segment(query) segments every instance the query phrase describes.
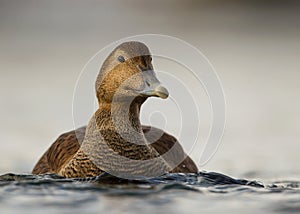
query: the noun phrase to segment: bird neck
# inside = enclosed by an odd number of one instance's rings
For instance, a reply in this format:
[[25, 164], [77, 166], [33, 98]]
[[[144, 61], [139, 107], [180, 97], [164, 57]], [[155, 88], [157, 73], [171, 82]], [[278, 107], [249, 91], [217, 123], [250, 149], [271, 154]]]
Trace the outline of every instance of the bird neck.
[[98, 129], [120, 133], [133, 134], [140, 133], [138, 134], [143, 134], [142, 128], [140, 120], [140, 111], [142, 103], [146, 100], [137, 98], [131, 101], [126, 102], [126, 101], [111, 103], [99, 102], [99, 108], [95, 113]]
[[108, 172], [113, 171], [124, 173], [127, 175], [150, 176], [156, 175], [157, 173], [161, 174], [170, 171], [170, 167], [155, 148], [149, 145], [143, 133], [142, 127], [139, 118], [141, 105], [145, 100], [136, 99], [131, 102], [119, 102], [112, 104], [110, 103], [100, 102], [99, 109], [95, 112], [94, 116], [89, 123], [84, 140], [81, 147], [81, 151], [98, 167], [104, 171]]

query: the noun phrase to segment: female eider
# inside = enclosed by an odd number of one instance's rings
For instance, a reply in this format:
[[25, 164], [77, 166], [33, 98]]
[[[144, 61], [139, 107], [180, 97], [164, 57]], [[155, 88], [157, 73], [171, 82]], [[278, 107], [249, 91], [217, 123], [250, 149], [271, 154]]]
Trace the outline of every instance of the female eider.
[[195, 173], [199, 171], [191, 158], [187, 156], [178, 142], [174, 137], [163, 131], [153, 127], [140, 125], [140, 109], [143, 103], [150, 97], [159, 97], [164, 99], [168, 97], [168, 91], [160, 83], [156, 77], [153, 68], [151, 55], [146, 45], [139, 42], [133, 41], [122, 43], [107, 57], [102, 66], [96, 81], [96, 93], [99, 103], [99, 107], [89, 122], [88, 126], [61, 135], [44, 154], [35, 166], [32, 172], [34, 174], [55, 173], [62, 176], [70, 178], [78, 178], [93, 177], [105, 172], [115, 175], [126, 176], [154, 176], [169, 172], [174, 173]]

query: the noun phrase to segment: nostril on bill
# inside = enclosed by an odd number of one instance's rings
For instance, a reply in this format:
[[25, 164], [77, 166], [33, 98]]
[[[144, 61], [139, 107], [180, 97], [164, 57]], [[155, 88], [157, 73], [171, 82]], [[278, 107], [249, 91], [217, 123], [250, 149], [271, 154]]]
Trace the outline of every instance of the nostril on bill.
[[146, 84], [149, 88], [150, 87], [150, 83], [147, 81], [146, 80]]

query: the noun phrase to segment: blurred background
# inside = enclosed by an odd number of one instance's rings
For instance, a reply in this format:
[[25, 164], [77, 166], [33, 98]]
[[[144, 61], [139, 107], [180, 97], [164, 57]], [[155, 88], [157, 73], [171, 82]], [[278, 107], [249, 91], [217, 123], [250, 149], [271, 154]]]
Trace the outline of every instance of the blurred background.
[[73, 129], [72, 110], [73, 92], [78, 75], [89, 58], [102, 48], [112, 42], [131, 35], [149, 33], [164, 34], [174, 36], [189, 42], [203, 52], [216, 69], [225, 90], [227, 107], [227, 124], [222, 143], [214, 157], [203, 169], [209, 171], [218, 171], [232, 176], [272, 180], [281, 179], [292, 179], [300, 176], [300, 139], [300, 83], [300, 67], [299, 63], [300, 51], [300, 6], [299, 1], [285, 0], [230, 1], [216, 0], [154, 0], [150, 1], [132, 0], [103, 1], [57, 0], [26, 0], [22, 1], [0, 0], [0, 7], [0, 134], [0, 174], [9, 172], [28, 173], [42, 154], [60, 134]]

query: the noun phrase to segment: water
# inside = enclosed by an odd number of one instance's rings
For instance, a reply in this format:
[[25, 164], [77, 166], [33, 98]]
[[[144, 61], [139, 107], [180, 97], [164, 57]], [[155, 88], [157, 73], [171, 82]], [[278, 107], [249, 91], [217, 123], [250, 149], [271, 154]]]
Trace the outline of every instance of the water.
[[160, 177], [138, 181], [126, 180], [113, 177], [107, 174], [103, 174], [97, 177], [90, 179], [66, 179], [53, 174], [45, 175], [15, 174], [5, 174], [0, 177], [0, 201], [1, 213], [40, 213], [42, 209], [44, 213], [99, 213], [103, 212], [108, 213], [203, 213], [215, 213], [216, 210], [234, 213], [300, 213], [300, 181], [281, 181], [270, 183], [264, 183], [242, 179], [235, 179], [225, 175], [217, 173], [204, 171], [197, 174], [168, 174]]

